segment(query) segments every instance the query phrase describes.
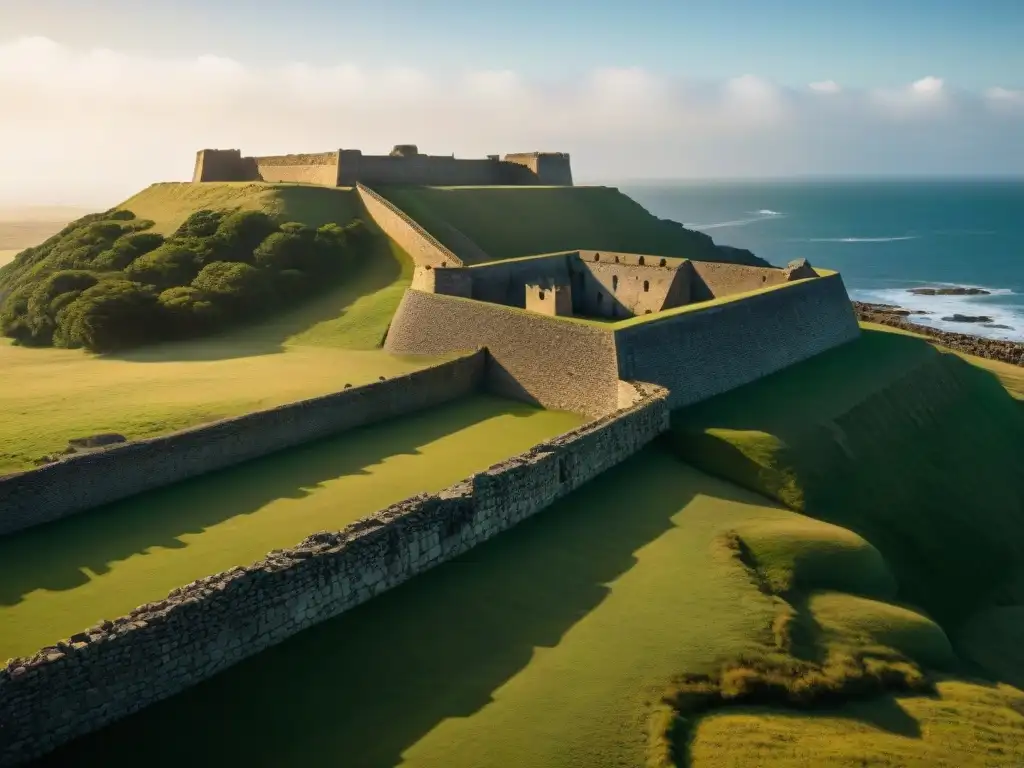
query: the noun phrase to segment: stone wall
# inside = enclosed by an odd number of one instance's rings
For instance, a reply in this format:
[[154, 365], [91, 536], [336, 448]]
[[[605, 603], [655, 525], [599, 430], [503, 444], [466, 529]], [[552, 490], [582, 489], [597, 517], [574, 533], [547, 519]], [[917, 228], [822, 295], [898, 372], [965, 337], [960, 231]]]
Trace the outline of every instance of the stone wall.
[[424, 495], [396, 504], [339, 532], [314, 534], [292, 549], [272, 552], [260, 562], [203, 579], [173, 591], [165, 600], [141, 606], [130, 615], [102, 623], [29, 658], [11, 660], [0, 672], [0, 766], [10, 766], [39, 756], [68, 741], [179, 692], [307, 628], [338, 615], [424, 571], [461, 554], [536, 513], [636, 452], [669, 427], [664, 390], [646, 385], [634, 385], [631, 406], [553, 440], [434, 495]]
[[412, 258], [416, 266], [447, 267], [461, 266], [462, 262], [452, 251], [442, 244], [411, 218], [392, 203], [365, 185], [357, 184], [358, 195], [368, 215], [377, 226]]
[[521, 309], [410, 289], [406, 292], [392, 321], [384, 349], [397, 354], [443, 354], [485, 347], [489, 350], [486, 377], [488, 388], [509, 397], [539, 404], [546, 408], [599, 416], [616, 408], [618, 375], [614, 339], [611, 330], [583, 323], [540, 315]]
[[620, 377], [654, 382], [670, 390], [670, 407], [676, 408], [705, 399], [755, 380], [857, 337], [860, 330], [840, 275], [833, 274], [786, 285], [735, 301], [679, 312], [615, 330]]
[[485, 353], [475, 352], [460, 358], [387, 380], [204, 425], [165, 436], [117, 445], [97, 452], [73, 456], [53, 464], [0, 478], [0, 535], [50, 521], [137, 494], [360, 426], [444, 403], [468, 394], [482, 383]]
[[787, 277], [783, 270], [772, 267], [756, 267], [724, 263], [691, 261], [686, 269], [690, 277], [692, 301], [700, 301], [758, 289], [787, 282]]
[[253, 158], [260, 178], [265, 182], [306, 183], [327, 186], [338, 186], [339, 170], [339, 151], [314, 154], [298, 154], [278, 156], [266, 156]]

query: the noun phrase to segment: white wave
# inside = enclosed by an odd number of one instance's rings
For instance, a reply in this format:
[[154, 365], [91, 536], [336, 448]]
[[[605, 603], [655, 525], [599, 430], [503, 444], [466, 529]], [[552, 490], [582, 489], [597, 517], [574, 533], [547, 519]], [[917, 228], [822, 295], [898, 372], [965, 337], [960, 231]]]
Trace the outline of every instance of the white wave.
[[[1000, 303], [992, 297], [1012, 295], [1013, 291], [1006, 289], [983, 288], [991, 292], [991, 296], [925, 296], [909, 293], [908, 287], [894, 288], [851, 290], [850, 295], [854, 300], [872, 303], [894, 305], [918, 314], [911, 314], [907, 319], [912, 322], [946, 331], [970, 334], [986, 338], [1024, 342], [1024, 306]], [[981, 323], [950, 322], [941, 319], [956, 314], [992, 317], [992, 325], [1001, 325], [1009, 328], [987, 328]], [[917, 286], [947, 286], [952, 284], [937, 282], [913, 284]]]
[[762, 209], [754, 212], [753, 213], [760, 216], [783, 216], [784, 214], [779, 212], [768, 209]]
[[790, 242], [806, 242], [829, 243], [875, 243], [914, 240], [919, 239], [920, 235], [906, 235], [904, 236], [882, 237], [855, 237], [833, 238], [799, 238], [790, 240]]
[[781, 219], [785, 218], [785, 214], [772, 212], [771, 215], [764, 214], [749, 218], [706, 224], [687, 223], [684, 226], [688, 228], [700, 231], [719, 228], [745, 226], [756, 223]]

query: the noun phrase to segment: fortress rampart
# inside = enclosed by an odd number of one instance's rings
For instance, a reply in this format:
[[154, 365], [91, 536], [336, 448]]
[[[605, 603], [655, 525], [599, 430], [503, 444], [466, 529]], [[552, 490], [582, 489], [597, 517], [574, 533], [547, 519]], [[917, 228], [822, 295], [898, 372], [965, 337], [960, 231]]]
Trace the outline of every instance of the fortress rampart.
[[542, 510], [606, 470], [623, 461], [668, 428], [666, 393], [658, 386], [622, 384], [622, 409], [432, 495], [423, 495], [401, 502], [335, 533], [316, 533], [291, 549], [272, 552], [262, 561], [205, 578], [173, 591], [166, 599], [142, 606], [128, 616], [103, 622], [31, 657], [11, 660], [0, 674], [0, 766], [10, 766], [41, 755], [70, 740], [177, 693], [309, 627], [336, 616], [422, 572], [455, 557]]
[[496, 155], [483, 159], [463, 159], [452, 156], [421, 155], [415, 145], [398, 145], [387, 155], [364, 155], [360, 150], [342, 149], [323, 153], [252, 157], [242, 155], [240, 150], [202, 149], [197, 154], [193, 182], [253, 181], [292, 182], [348, 187], [362, 184], [446, 186], [515, 185], [541, 185], [572, 186], [569, 154], [552, 152], [513, 153], [500, 158]]

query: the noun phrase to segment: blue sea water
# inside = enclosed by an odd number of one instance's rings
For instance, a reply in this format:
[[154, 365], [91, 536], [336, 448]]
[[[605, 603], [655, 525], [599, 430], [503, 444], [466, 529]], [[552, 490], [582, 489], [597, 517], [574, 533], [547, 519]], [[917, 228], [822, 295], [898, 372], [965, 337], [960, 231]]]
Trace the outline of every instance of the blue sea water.
[[[796, 181], [774, 182], [692, 182], [618, 185], [620, 189], [660, 217], [672, 219], [712, 236], [717, 243], [746, 248], [777, 266], [802, 256], [817, 266], [839, 270], [853, 299], [890, 304], [931, 313], [911, 318], [938, 328], [1024, 342], [1024, 180], [930, 181]], [[956, 297], [921, 297], [908, 293], [908, 288], [941, 285], [975, 286], [993, 292], [988, 296]], [[986, 328], [981, 325], [945, 322], [941, 318], [955, 313], [987, 316], [1010, 329]]]

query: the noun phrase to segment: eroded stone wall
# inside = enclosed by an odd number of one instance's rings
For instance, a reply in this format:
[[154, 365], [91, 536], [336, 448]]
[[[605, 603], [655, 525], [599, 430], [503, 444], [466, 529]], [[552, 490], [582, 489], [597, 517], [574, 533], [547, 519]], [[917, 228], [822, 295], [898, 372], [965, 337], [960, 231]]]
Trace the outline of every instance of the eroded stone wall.
[[604, 328], [542, 315], [515, 308], [410, 289], [406, 292], [392, 321], [384, 349], [397, 354], [445, 354], [484, 347], [488, 349], [486, 377], [488, 388], [509, 397], [539, 404], [546, 408], [597, 416], [607, 413], [617, 407], [618, 372], [613, 333]]
[[646, 385], [630, 385], [633, 393], [623, 393], [630, 406], [534, 448], [435, 495], [424, 495], [401, 502], [335, 533], [314, 533], [295, 548], [272, 552], [262, 561], [203, 579], [173, 591], [165, 600], [142, 606], [131, 614], [96, 626], [31, 657], [12, 660], [0, 673], [0, 766], [15, 765], [181, 691], [309, 627], [336, 616], [426, 570], [455, 557], [538, 512], [639, 450], [669, 426], [664, 390]]
[[407, 253], [418, 267], [456, 267], [462, 265], [462, 261], [451, 251], [395, 205], [365, 185], [357, 183], [357, 191], [361, 202], [373, 222], [392, 240]]
[[482, 382], [485, 359], [483, 352], [474, 352], [453, 360], [380, 382], [200, 426], [169, 435], [117, 445], [95, 453], [79, 455], [29, 471], [0, 478], [0, 535], [48, 522], [127, 497], [354, 428], [448, 402], [477, 389]]
[[654, 382], [670, 389], [670, 407], [676, 408], [700, 401], [758, 379], [857, 337], [860, 330], [840, 275], [833, 274], [789, 284], [733, 302], [728, 302], [652, 320], [615, 331], [620, 377]]

